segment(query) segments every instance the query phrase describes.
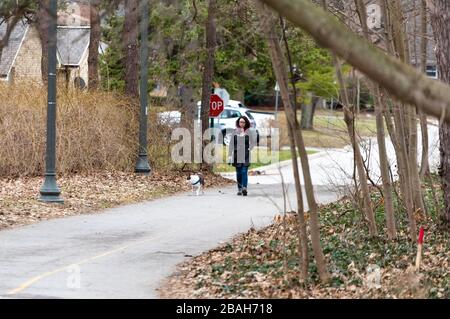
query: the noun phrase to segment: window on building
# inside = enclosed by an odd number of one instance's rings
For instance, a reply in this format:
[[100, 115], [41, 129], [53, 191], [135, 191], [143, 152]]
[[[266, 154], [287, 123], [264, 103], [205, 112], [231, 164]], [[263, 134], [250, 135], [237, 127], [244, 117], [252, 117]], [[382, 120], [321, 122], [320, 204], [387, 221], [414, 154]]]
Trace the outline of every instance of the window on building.
[[438, 73], [437, 66], [435, 65], [428, 65], [426, 69], [426, 73], [428, 77], [436, 79], [438, 79]]

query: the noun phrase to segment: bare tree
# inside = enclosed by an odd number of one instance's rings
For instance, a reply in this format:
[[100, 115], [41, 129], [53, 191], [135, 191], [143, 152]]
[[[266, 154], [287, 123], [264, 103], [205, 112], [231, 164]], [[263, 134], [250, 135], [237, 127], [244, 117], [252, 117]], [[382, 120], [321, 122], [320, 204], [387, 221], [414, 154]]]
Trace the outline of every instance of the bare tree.
[[123, 37], [125, 61], [125, 94], [136, 99], [139, 96], [138, 87], [139, 72], [138, 67], [139, 54], [138, 45], [138, 32], [139, 34], [138, 23], [139, 16], [138, 7], [138, 0], [125, 0], [125, 20], [124, 24]]
[[369, 192], [367, 177], [360, 148], [360, 141], [358, 136], [355, 131], [355, 116], [349, 107], [350, 103], [343, 76], [340, 63], [336, 55], [333, 54], [333, 59], [340, 88], [340, 96], [344, 106], [344, 120], [353, 150], [357, 173], [363, 201], [363, 213], [368, 223], [370, 236], [377, 236], [377, 229], [372, 205], [370, 197], [370, 190]]
[[313, 37], [320, 45], [333, 51], [353, 66], [363, 72], [370, 78], [384, 87], [398, 99], [411, 105], [415, 105], [421, 109], [427, 114], [450, 121], [450, 90], [448, 85], [431, 80], [414, 68], [403, 63], [394, 57], [386, 54], [352, 32], [348, 28], [308, 0], [260, 0], [266, 3], [284, 16], [294, 24], [301, 27]]
[[[205, 27], [206, 33], [206, 59], [203, 68], [202, 87], [201, 110], [201, 117], [202, 133], [209, 128], [209, 101], [211, 93], [212, 84], [214, 71], [214, 61], [216, 41], [216, 27], [215, 23], [216, 17], [216, 0], [209, 0], [208, 11], [208, 16]], [[205, 168], [209, 168], [207, 166], [203, 165]]]
[[[365, 170], [360, 148], [360, 143], [359, 138], [355, 131], [355, 115], [350, 109], [350, 103], [340, 63], [336, 54], [332, 53], [332, 57], [336, 72], [340, 89], [340, 98], [343, 103], [344, 117], [344, 121], [346, 125], [348, 134], [352, 145], [358, 178], [361, 190], [361, 194], [363, 198], [363, 213], [368, 223], [370, 236], [377, 236], [377, 229], [372, 205], [371, 201], [366, 172]], [[325, 10], [327, 10], [327, 4], [326, 0], [321, 0], [322, 5]]]
[[[436, 49], [436, 53], [440, 75], [440, 79], [445, 83], [450, 84], [450, 2], [446, 0], [427, 0], [427, 4], [431, 12], [431, 21], [437, 44]], [[440, 147], [441, 163], [440, 172], [444, 194], [444, 209], [442, 219], [447, 230], [450, 231], [450, 125], [446, 122], [441, 124], [440, 129]]]
[[[386, 147], [383, 114], [383, 106], [381, 98], [380, 86], [372, 83], [370, 89], [375, 101], [374, 102], [376, 117], [377, 139], [379, 150], [380, 170], [381, 174], [384, 200], [384, 205], [388, 237], [390, 239], [396, 239], [396, 228], [392, 193], [393, 193], [391, 181], [389, 174], [389, 166]], [[362, 0], [355, 0], [357, 10], [364, 36], [368, 42], [370, 39], [369, 29], [367, 23], [367, 17], [366, 8]]]
[[267, 39], [274, 72], [280, 87], [281, 95], [286, 114], [290, 127], [295, 129], [294, 135], [295, 141], [300, 157], [305, 183], [305, 190], [309, 208], [310, 216], [310, 220], [311, 241], [314, 255], [320, 279], [324, 282], [329, 281], [329, 274], [326, 267], [326, 263], [320, 242], [320, 238], [318, 214], [318, 206], [314, 196], [314, 188], [312, 183], [308, 159], [301, 130], [296, 119], [294, 110], [290, 100], [288, 86], [288, 78], [286, 65], [284, 61], [284, 56], [274, 30], [275, 28], [273, 17], [264, 5], [258, 1], [256, 2], [261, 19], [262, 29]]
[[[416, 224], [414, 212], [419, 210], [425, 212], [422, 196], [417, 163], [417, 126], [416, 122], [417, 116], [414, 108], [409, 107], [397, 102], [393, 102], [393, 113], [395, 129], [391, 127], [390, 132], [392, 140], [396, 140], [395, 148], [396, 152], [401, 191], [408, 216], [410, 237], [411, 241], [416, 239]], [[387, 1], [383, 0], [382, 4], [384, 17], [387, 22], [387, 26], [385, 32], [385, 41], [388, 52], [394, 56], [398, 56], [401, 61], [406, 64], [410, 64], [410, 57], [406, 33], [401, 21], [403, 21], [403, 13], [400, 4], [398, 0]]]
[[[421, 36], [420, 59], [421, 72], [426, 73], [427, 67], [427, 53], [428, 41], [427, 37], [428, 33], [428, 26], [427, 11], [426, 0], [420, 0], [421, 5], [420, 10], [421, 23], [420, 24], [421, 30], [420, 34]], [[428, 135], [427, 118], [425, 114], [419, 109], [419, 116], [421, 128], [422, 144], [422, 153], [420, 175], [422, 181], [424, 177], [429, 171], [429, 163], [428, 158], [429, 154]]]
[[[406, 103], [400, 108], [405, 109], [415, 105], [426, 113], [449, 121], [450, 99], [450, 91], [448, 86], [442, 83], [431, 80], [414, 68], [383, 52], [351, 32], [344, 26], [328, 14], [322, 11], [313, 4], [305, 0], [294, 0], [290, 1], [284, 0], [262, 0], [270, 5], [294, 23], [302, 27], [308, 32], [323, 46], [329, 48], [338, 54], [351, 64], [359, 69], [373, 80], [382, 85], [397, 99]], [[414, 211], [407, 206], [410, 223], [410, 235], [411, 239], [415, 238], [416, 227], [414, 217]], [[404, 145], [403, 138], [396, 142], [398, 146]], [[400, 130], [406, 126], [402, 123], [398, 123]], [[402, 162], [407, 164], [409, 160], [406, 156]], [[411, 192], [411, 187], [407, 188], [406, 193]], [[407, 185], [411, 185], [410, 179]]]
[[294, 134], [295, 128], [290, 127], [292, 126], [288, 122], [288, 129], [290, 148], [291, 155], [293, 167], [293, 172], [296, 192], [297, 206], [297, 214], [299, 226], [298, 233], [299, 248], [300, 270], [301, 279], [304, 281], [307, 280], [309, 264], [308, 242], [307, 229], [304, 212], [303, 194], [301, 186], [300, 177], [296, 147]]
[[36, 19], [38, 31], [41, 42], [42, 53], [41, 58], [41, 74], [43, 82], [46, 83], [48, 76], [48, 31], [50, 18], [49, 7], [49, 0], [38, 0], [38, 4], [37, 15]]
[[89, 46], [88, 69], [88, 85], [89, 89], [97, 89], [99, 84], [98, 71], [98, 60], [99, 56], [98, 51], [100, 40], [101, 34], [99, 9], [100, 5], [100, 0], [90, 0], [90, 39]]
[[[296, 128], [291, 126], [291, 122], [288, 122], [288, 133], [290, 148], [293, 170], [297, 201], [298, 223], [299, 227], [298, 232], [299, 248], [300, 272], [301, 280], [307, 281], [309, 260], [308, 245], [307, 228], [305, 220], [303, 198], [300, 179], [300, 175], [297, 155], [297, 151], [294, 134]], [[297, 103], [297, 95], [295, 83], [293, 79], [293, 66], [286, 34], [285, 26], [285, 22], [280, 16], [280, 22], [282, 29], [282, 35], [288, 59], [290, 74], [291, 72], [291, 84], [294, 95], [294, 103]], [[297, 109], [295, 106], [294, 109], [295, 119], [297, 119]], [[294, 123], [297, 127], [298, 130], [298, 123]], [[303, 118], [303, 111], [302, 109], [302, 120]]]

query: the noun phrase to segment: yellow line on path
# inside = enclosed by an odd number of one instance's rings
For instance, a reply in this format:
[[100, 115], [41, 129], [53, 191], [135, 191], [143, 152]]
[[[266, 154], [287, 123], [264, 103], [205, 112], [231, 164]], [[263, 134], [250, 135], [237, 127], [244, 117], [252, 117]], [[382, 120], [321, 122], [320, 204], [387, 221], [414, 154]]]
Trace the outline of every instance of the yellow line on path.
[[129, 245], [123, 246], [107, 252], [82, 260], [82, 261], [65, 266], [52, 271], [46, 272], [42, 274], [32, 278], [22, 284], [18, 287], [8, 292], [7, 295], [14, 295], [19, 293], [23, 291], [28, 288], [35, 283], [43, 279], [63, 271], [73, 266], [77, 265], [81, 265], [100, 258], [113, 254], [131, 247], [135, 246], [157, 239], [163, 235], [155, 237], [146, 239]]

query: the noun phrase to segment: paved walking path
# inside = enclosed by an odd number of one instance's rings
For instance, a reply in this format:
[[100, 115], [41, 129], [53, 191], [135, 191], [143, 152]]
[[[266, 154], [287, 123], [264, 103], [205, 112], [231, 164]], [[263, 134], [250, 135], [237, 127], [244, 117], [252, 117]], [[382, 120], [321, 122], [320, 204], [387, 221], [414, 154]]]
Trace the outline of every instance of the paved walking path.
[[[292, 167], [288, 162], [263, 169], [266, 175], [249, 177], [249, 197], [237, 197], [235, 187], [208, 190], [204, 196], [196, 197], [186, 193], [152, 201], [107, 210], [99, 214], [77, 216], [51, 220], [28, 226], [0, 232], [0, 298], [156, 298], [160, 282], [174, 271], [176, 265], [189, 257], [210, 249], [253, 226], [258, 228], [270, 224], [275, 214], [280, 211], [275, 206], [284, 207], [279, 172], [281, 172], [288, 187], [288, 200], [295, 210], [295, 192], [292, 175]], [[347, 183], [346, 175], [353, 170], [351, 150], [328, 150], [311, 156], [311, 168], [318, 203], [334, 202], [338, 195], [333, 185], [341, 185]], [[433, 144], [437, 128], [430, 128], [430, 135]], [[373, 151], [372, 160], [376, 163], [378, 155]], [[436, 156], [434, 151], [431, 158]]]

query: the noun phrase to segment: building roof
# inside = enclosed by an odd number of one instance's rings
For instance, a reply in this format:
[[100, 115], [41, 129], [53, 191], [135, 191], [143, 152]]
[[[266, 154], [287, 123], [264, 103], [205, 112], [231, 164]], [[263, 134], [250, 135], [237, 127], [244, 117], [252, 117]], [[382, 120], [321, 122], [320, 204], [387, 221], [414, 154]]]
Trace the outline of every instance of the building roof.
[[57, 34], [57, 41], [58, 59], [62, 65], [71, 66], [79, 66], [84, 55], [89, 46], [90, 32], [90, 27], [74, 26], [59, 26]]
[[[19, 50], [25, 35], [28, 28], [28, 25], [23, 22], [19, 21], [14, 27], [12, 31], [5, 47], [3, 47], [0, 62], [0, 77], [8, 77], [15, 59]], [[6, 35], [7, 27], [6, 23], [2, 23], [0, 26], [0, 40]]]
[[[88, 49], [90, 36], [90, 28], [83, 26], [59, 26], [57, 30], [57, 45], [58, 59], [61, 64], [67, 66], [79, 66], [84, 55]], [[14, 27], [11, 33], [6, 46], [3, 48], [0, 63], [0, 78], [7, 78], [10, 72], [25, 36], [29, 27], [27, 23], [20, 21]], [[0, 25], [0, 40], [6, 35], [6, 24], [4, 23]]]

